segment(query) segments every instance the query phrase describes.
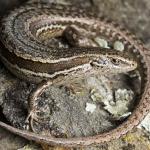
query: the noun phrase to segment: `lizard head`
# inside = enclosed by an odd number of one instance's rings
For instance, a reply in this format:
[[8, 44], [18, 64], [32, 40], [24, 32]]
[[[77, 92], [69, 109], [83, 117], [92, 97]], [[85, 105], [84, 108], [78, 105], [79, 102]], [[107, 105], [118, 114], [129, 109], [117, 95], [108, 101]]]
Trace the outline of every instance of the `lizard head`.
[[125, 54], [121, 54], [120, 52], [113, 54], [109, 53], [105, 55], [100, 56], [98, 59], [94, 60], [93, 60], [91, 64], [92, 64], [94, 67], [95, 65], [98, 70], [99, 68], [105, 72], [120, 73], [128, 72], [136, 69], [137, 67], [137, 62], [132, 58]]

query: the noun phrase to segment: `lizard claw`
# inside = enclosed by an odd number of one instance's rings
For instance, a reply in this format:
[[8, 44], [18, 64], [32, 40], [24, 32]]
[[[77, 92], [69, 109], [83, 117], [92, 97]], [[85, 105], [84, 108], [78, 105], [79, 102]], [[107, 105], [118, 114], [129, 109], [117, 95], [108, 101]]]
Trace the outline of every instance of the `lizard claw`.
[[32, 131], [36, 131], [35, 130], [33, 126], [33, 121], [38, 122], [36, 123], [41, 123], [44, 122], [40, 119], [45, 119], [45, 117], [39, 116], [36, 114], [41, 111], [35, 110], [31, 110], [28, 115], [25, 121], [26, 124], [27, 122], [30, 126]]

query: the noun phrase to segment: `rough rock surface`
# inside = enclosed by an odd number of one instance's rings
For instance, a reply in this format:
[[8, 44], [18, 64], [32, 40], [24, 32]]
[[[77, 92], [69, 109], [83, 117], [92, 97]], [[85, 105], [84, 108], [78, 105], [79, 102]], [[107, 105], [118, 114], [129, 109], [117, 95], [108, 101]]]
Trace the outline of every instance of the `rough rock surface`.
[[[101, 15], [103, 15], [110, 19], [115, 21], [129, 29], [136, 35], [145, 43], [148, 48], [150, 48], [150, 44], [149, 46], [150, 40], [150, 34], [149, 30], [150, 22], [149, 18], [150, 12], [150, 4], [149, 0], [142, 0], [144, 1], [136, 0], [132, 1], [128, 0], [124, 1], [114, 0], [109, 0], [105, 1], [99, 0], [91, 0], [84, 2], [86, 1], [80, 0], [72, 0], [72, 3], [77, 3], [83, 5], [87, 7], [91, 6], [92, 8], [97, 10], [97, 12]], [[130, 133], [118, 140], [112, 141], [100, 146], [87, 148], [85, 149], [94, 150], [121, 150], [119, 149], [126, 150], [130, 150], [150, 149], [150, 143], [148, 139], [149, 135], [142, 130], [137, 129], [132, 133]], [[15, 141], [14, 139], [14, 135], [11, 134], [2, 129], [0, 129], [0, 149], [10, 150], [14, 149], [18, 149], [22, 147], [22, 149], [27, 149], [25, 148], [29, 146], [24, 147], [22, 146], [27, 144], [28, 143], [21, 138], [15, 138]], [[18, 0], [8, 0], [6, 1], [2, 0], [0, 3], [0, 14], [5, 13], [6, 8], [10, 8], [10, 6], [14, 6], [16, 3], [17, 5], [21, 2]], [[48, 149], [47, 147], [43, 145], [43, 149]], [[4, 84], [3, 83], [0, 79], [0, 84]], [[30, 149], [34, 149], [32, 147], [32, 145]]]

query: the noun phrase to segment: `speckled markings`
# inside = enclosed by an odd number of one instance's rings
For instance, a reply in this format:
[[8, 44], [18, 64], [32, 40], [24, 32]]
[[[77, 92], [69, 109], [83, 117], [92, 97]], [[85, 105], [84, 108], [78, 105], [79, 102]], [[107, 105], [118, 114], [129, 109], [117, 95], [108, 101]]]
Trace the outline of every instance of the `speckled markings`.
[[[32, 6], [21, 7], [12, 12], [7, 18], [3, 20], [2, 30], [2, 34], [1, 39], [3, 43], [8, 50], [1, 53], [1, 57], [4, 63], [11, 71], [15, 70], [17, 76], [24, 78], [31, 77], [27, 72], [23, 72], [22, 68], [24, 67], [29, 70], [29, 66], [33, 68], [33, 64], [30, 66], [31, 63], [36, 63], [36, 66], [43, 65], [47, 63], [50, 64], [55, 62], [57, 66], [64, 69], [66, 66], [60, 67], [59, 61], [63, 59], [63, 62], [74, 65], [70, 67], [76, 67], [80, 65], [72, 61], [69, 60], [78, 56], [85, 56], [81, 58], [91, 58], [85, 53], [85, 50], [95, 58], [96, 55], [101, 56], [102, 54], [106, 54], [106, 51], [111, 55], [116, 58], [120, 58], [120, 56], [125, 56], [121, 59], [129, 60], [128, 59], [123, 51], [130, 53], [134, 56], [134, 59], [138, 64], [137, 68], [140, 73], [142, 85], [141, 99], [137, 107], [132, 114], [126, 121], [116, 128], [106, 133], [101, 134], [90, 137], [78, 138], [68, 138], [68, 139], [40, 136], [37, 134], [25, 131], [20, 130], [0, 122], [0, 126], [5, 128], [16, 134], [17, 134], [31, 140], [34, 140], [38, 142], [45, 143], [53, 145], [59, 145], [71, 147], [74, 146], [84, 146], [88, 145], [101, 143], [113, 139], [118, 138], [122, 135], [126, 133], [139, 123], [149, 111], [149, 105], [150, 89], [149, 64], [145, 55], [148, 51], [143, 47], [142, 43], [138, 41], [135, 37], [127, 31], [115, 24], [102, 20], [98, 18], [88, 17], [80, 10], [63, 6], [47, 8], [51, 6], [39, 6], [39, 8]], [[46, 31], [49, 30], [49, 22], [50, 24], [49, 14], [51, 14], [51, 18], [53, 18], [53, 24], [60, 22], [65, 24], [69, 22], [78, 24], [82, 28], [88, 27], [92, 32], [96, 32], [97, 36], [98, 36], [107, 41], [110, 48], [116, 47], [117, 50], [123, 50], [122, 54], [120, 52], [102, 48], [101, 52], [97, 51], [101, 48], [95, 49], [82, 48], [76, 49], [64, 49], [60, 53], [59, 49], [50, 49], [54, 51], [48, 51], [44, 49], [47, 47], [36, 38], [46, 29]], [[36, 99], [40, 92], [52, 83], [52, 82], [48, 80], [46, 85], [39, 87], [32, 93], [31, 97]], [[14, 55], [18, 61], [11, 60], [10, 54]], [[32, 72], [36, 72], [36, 74], [32, 73], [32, 77], [38, 75], [36, 71], [32, 69]], [[32, 33], [31, 34], [31, 29], [35, 28]], [[55, 74], [59, 71], [54, 70]], [[62, 15], [62, 7], [64, 11]], [[15, 66], [19, 65], [19, 69]], [[83, 63], [87, 62], [87, 60]]]

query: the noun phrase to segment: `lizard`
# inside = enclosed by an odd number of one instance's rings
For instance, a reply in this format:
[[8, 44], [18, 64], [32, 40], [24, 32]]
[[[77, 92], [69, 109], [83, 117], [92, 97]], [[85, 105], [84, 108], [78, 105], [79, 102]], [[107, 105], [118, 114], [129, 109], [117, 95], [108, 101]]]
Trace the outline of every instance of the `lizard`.
[[[40, 82], [45, 79], [48, 80], [41, 83], [31, 94], [29, 100], [29, 114], [27, 118], [34, 119], [35, 112], [36, 112], [34, 104], [37, 98], [49, 85], [56, 84], [60, 84], [63, 80], [72, 76], [77, 76], [81, 74], [92, 72], [93, 73], [101, 72], [108, 73], [121, 73], [131, 71], [137, 68], [140, 72], [142, 85], [141, 98], [140, 102], [130, 117], [126, 121], [116, 128], [108, 132], [89, 137], [73, 138], [65, 139], [61, 138], [49, 137], [30, 132], [17, 129], [0, 121], [0, 126], [5, 128], [10, 131], [31, 140], [34, 140], [41, 143], [46, 143], [52, 145], [58, 145], [70, 147], [75, 146], [84, 146], [101, 143], [112, 139], [117, 138], [126, 133], [139, 123], [147, 113], [149, 108], [147, 104], [150, 95], [149, 88], [149, 71], [148, 62], [145, 53], [148, 50], [142, 46], [144, 45], [130, 33], [114, 23], [103, 20], [92, 15], [81, 9], [78, 9], [74, 7], [66, 7], [63, 5], [58, 6], [54, 5], [49, 6], [44, 4], [42, 5], [23, 6], [11, 12], [7, 17], [2, 20], [1, 29], [1, 41], [5, 47], [0, 54], [1, 59], [7, 68], [18, 77], [33, 82]], [[97, 32], [105, 37], [111, 44], [115, 40], [120, 40], [125, 46], [126, 52], [134, 53], [135, 59], [131, 58], [124, 52], [120, 52], [110, 48], [110, 49], [102, 47], [86, 47], [62, 48], [46, 46], [42, 40], [45, 40], [44, 37], [49, 38], [63, 34], [67, 26], [73, 25], [83, 29], [87, 28], [91, 32]]]

